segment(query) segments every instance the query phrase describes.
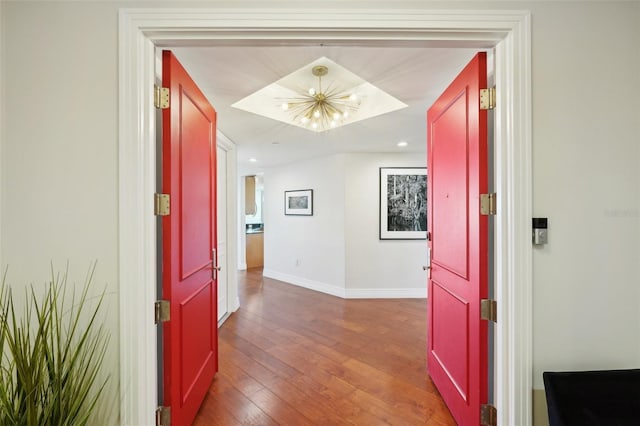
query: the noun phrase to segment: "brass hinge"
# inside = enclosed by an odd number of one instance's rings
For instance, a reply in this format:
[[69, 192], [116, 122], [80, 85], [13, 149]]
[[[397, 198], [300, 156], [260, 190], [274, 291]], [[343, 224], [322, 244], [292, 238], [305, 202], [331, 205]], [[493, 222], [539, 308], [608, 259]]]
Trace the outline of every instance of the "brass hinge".
[[480, 213], [483, 215], [496, 215], [496, 199], [497, 197], [495, 193], [490, 193], [488, 194], [480, 194]]
[[494, 109], [496, 105], [496, 87], [485, 89], [480, 89], [480, 110], [487, 110]]
[[482, 299], [480, 302], [480, 317], [482, 320], [486, 320], [490, 321], [497, 322], [497, 303], [495, 300], [487, 299]]
[[170, 214], [170, 194], [154, 193], [154, 214], [157, 216], [166, 216]]
[[154, 314], [155, 324], [159, 324], [161, 322], [165, 322], [170, 320], [170, 302], [166, 300], [157, 300], [154, 305]]
[[497, 422], [497, 410], [494, 406], [487, 404], [482, 404], [480, 411], [481, 411], [480, 416], [480, 426], [496, 426]]
[[156, 426], [170, 426], [171, 424], [171, 417], [170, 415], [171, 411], [170, 407], [163, 406], [159, 406], [156, 410]]
[[161, 109], [166, 109], [170, 107], [170, 93], [169, 88], [160, 87], [158, 86], [154, 86], [154, 107]]

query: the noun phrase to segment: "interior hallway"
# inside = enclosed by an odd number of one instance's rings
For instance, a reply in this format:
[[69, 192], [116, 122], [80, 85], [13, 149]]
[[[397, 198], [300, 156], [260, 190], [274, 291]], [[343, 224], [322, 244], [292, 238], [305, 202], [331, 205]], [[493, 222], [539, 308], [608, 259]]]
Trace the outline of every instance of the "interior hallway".
[[422, 299], [406, 299], [346, 300], [263, 277], [261, 268], [239, 273], [240, 308], [219, 329], [219, 371], [195, 421], [195, 425], [385, 425], [456, 425], [426, 372], [426, 301]]

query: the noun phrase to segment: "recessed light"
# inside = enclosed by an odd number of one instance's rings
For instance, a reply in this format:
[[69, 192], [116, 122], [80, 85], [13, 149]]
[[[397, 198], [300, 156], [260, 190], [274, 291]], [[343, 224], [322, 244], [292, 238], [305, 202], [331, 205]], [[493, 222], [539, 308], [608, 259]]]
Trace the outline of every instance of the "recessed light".
[[250, 158], [249, 161], [252, 162], [257, 162], [257, 159], [255, 158]]
[[408, 142], [404, 141], [401, 141], [397, 143], [397, 146], [400, 147], [404, 147], [408, 146]]

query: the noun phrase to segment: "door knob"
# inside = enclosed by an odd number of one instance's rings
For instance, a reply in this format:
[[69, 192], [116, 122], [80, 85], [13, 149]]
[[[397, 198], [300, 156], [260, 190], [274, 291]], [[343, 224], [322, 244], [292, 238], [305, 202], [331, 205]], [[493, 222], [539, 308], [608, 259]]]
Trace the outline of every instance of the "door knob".
[[422, 268], [425, 272], [426, 271], [431, 269], [431, 266], [422, 266]]

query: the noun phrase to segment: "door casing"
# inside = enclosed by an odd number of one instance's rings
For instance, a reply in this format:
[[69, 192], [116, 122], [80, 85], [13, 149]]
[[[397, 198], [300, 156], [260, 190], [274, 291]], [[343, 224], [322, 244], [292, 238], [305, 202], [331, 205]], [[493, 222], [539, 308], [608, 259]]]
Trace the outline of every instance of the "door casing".
[[153, 424], [156, 404], [156, 330], [152, 320], [156, 280], [156, 240], [152, 198], [155, 186], [155, 113], [153, 105], [154, 48], [202, 44], [230, 45], [309, 44], [322, 40], [353, 45], [372, 46], [393, 43], [400, 46], [495, 48], [496, 58], [497, 106], [495, 112], [495, 187], [498, 194], [498, 212], [495, 218], [495, 289], [500, 321], [495, 328], [496, 352], [495, 391], [494, 400], [498, 409], [498, 424], [531, 425], [532, 353], [532, 251], [529, 228], [532, 209], [531, 131], [532, 121], [531, 94], [531, 28], [529, 11], [460, 10], [454, 11], [430, 10], [426, 9], [301, 9], [229, 8], [121, 9], [119, 13], [119, 190], [120, 418], [121, 424]]
[[227, 295], [227, 314], [218, 321], [218, 328], [226, 320], [231, 313], [236, 311], [240, 307], [237, 285], [237, 270], [236, 266], [237, 262], [236, 252], [234, 244], [238, 239], [238, 209], [236, 199], [236, 193], [234, 190], [237, 186], [237, 154], [234, 143], [227, 138], [223, 133], [217, 130], [217, 147], [226, 152], [226, 200], [220, 200], [218, 207], [218, 211], [225, 208], [226, 216], [227, 250], [226, 262], [218, 265], [226, 269]]

